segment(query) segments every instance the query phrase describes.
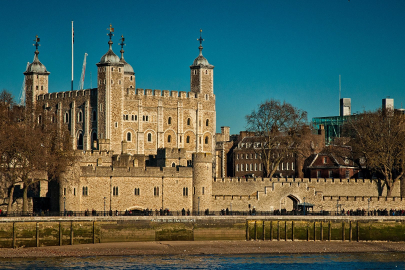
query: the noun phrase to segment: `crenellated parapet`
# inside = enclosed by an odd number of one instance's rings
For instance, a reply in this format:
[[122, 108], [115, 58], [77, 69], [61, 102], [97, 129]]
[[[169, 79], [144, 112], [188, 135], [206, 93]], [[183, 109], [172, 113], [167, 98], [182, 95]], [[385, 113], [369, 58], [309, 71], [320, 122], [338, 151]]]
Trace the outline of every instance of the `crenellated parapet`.
[[37, 96], [37, 100], [56, 100], [60, 99], [62, 100], [69, 99], [73, 99], [77, 97], [91, 96], [96, 94], [96, 89], [88, 89], [84, 90], [78, 90], [62, 92], [58, 92], [43, 94]]
[[146, 97], [153, 97], [162, 99], [166, 98], [177, 99], [181, 100], [184, 99], [189, 99], [193, 100], [197, 99], [206, 100], [205, 96], [201, 94], [197, 93], [188, 92], [171, 90], [172, 91], [166, 90], [161, 90], [143, 89], [139, 89], [139, 88], [134, 91], [133, 89], [129, 88], [126, 92], [126, 97], [132, 98], [135, 99], [142, 99]]
[[186, 167], [176, 167], [178, 168], [170, 167], [165, 167], [161, 168], [157, 167], [145, 167], [147, 168], [136, 167], [120, 168], [101, 166], [102, 167], [84, 166], [80, 167], [81, 171], [81, 177], [122, 177], [145, 178], [152, 177], [157, 178], [165, 177], [174, 178], [192, 178], [192, 168]]

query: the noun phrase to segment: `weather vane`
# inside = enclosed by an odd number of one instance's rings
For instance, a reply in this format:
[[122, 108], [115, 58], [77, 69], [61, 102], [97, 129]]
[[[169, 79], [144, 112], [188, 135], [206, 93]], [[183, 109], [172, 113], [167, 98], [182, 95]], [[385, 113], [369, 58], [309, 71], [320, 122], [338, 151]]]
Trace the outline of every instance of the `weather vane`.
[[111, 23], [109, 28], [106, 29], [110, 31], [107, 35], [110, 37], [110, 41], [113, 35], [114, 37], [113, 31], [114, 33], [114, 27], [113, 29]]
[[40, 47], [39, 41], [40, 43], [40, 38], [38, 36], [37, 34], [34, 41], [35, 41], [35, 44], [32, 45], [36, 47], [36, 50], [38, 50], [39, 45]]
[[127, 45], [124, 43], [125, 39], [123, 35], [121, 37], [121, 43], [118, 44], [122, 47], [120, 48], [123, 49], [123, 46]]
[[200, 29], [200, 38], [196, 40], [199, 40], [200, 42], [200, 46], [202, 46], [202, 41], [204, 41], [204, 39], [202, 37], [202, 29]]

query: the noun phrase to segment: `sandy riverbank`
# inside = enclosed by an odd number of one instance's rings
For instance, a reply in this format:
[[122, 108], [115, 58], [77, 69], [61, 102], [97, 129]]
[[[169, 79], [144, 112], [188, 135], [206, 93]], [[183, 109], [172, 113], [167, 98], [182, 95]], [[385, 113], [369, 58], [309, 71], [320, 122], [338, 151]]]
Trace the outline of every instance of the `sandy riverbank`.
[[170, 241], [166, 242], [130, 242], [91, 244], [76, 245], [70, 246], [53, 246], [33, 248], [0, 249], [0, 258], [15, 258], [66, 257], [99, 256], [147, 255], [172, 255], [221, 254], [291, 254], [314, 253], [342, 253], [365, 252], [405, 252], [405, 247], [404, 243], [384, 242], [327, 242], [286, 241], [213, 241]]

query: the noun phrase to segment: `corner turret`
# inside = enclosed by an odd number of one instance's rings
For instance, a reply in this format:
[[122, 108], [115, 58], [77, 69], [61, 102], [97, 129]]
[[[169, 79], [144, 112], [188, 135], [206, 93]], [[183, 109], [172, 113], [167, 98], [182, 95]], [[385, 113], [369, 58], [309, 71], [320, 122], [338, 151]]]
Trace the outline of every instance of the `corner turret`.
[[33, 62], [29, 64], [25, 72], [23, 73], [25, 76], [26, 107], [28, 111], [33, 111], [35, 108], [37, 96], [43, 94], [48, 94], [48, 77], [50, 73], [43, 64], [39, 61], [38, 56], [39, 52], [38, 50], [40, 39], [37, 35], [35, 38], [35, 44], [33, 44], [36, 48]]
[[199, 50], [199, 56], [195, 59], [193, 63], [190, 67], [191, 73], [190, 71], [191, 80], [190, 91], [194, 93], [203, 94], [213, 96], [213, 72], [214, 66], [210, 64], [206, 58], [202, 54], [203, 47], [202, 46], [202, 41], [205, 41], [202, 38], [202, 30], [200, 30], [200, 38], [198, 39], [200, 43]]

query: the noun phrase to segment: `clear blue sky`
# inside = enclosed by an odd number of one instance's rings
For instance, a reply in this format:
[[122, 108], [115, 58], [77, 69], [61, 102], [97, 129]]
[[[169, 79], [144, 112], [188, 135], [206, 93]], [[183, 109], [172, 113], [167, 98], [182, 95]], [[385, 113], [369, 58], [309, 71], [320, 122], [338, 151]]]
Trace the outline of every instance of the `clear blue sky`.
[[85, 88], [90, 88], [90, 71], [92, 76], [92, 86], [96, 88], [96, 64], [108, 49], [107, 27], [111, 23], [115, 29], [113, 49], [119, 55], [119, 36], [124, 35], [126, 39], [125, 60], [133, 66], [136, 74], [137, 88], [189, 91], [189, 67], [198, 55], [199, 28], [203, 29], [204, 47], [203, 54], [214, 67], [214, 91], [216, 95], [217, 117], [217, 131], [223, 126], [230, 126], [233, 134], [245, 129], [245, 118], [259, 103], [272, 98], [286, 101], [308, 112], [309, 120], [313, 117], [338, 115], [339, 73], [342, 77], [342, 97], [352, 98], [352, 112], [375, 109], [381, 106], [381, 100], [388, 96], [395, 99], [395, 108], [405, 107], [405, 0], [339, 0], [217, 1], [163, 1], [98, 1], [1, 1], [1, 41], [0, 90], [7, 89], [18, 98], [23, 81], [23, 75], [27, 62], [33, 60], [35, 48], [31, 45], [36, 34], [41, 38], [39, 59], [51, 73], [49, 79], [49, 92], [66, 91], [70, 89], [71, 77], [71, 21], [74, 20], [75, 40], [74, 89], [78, 88], [84, 54], [88, 52]]

